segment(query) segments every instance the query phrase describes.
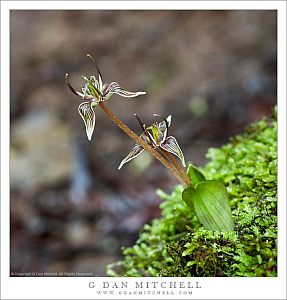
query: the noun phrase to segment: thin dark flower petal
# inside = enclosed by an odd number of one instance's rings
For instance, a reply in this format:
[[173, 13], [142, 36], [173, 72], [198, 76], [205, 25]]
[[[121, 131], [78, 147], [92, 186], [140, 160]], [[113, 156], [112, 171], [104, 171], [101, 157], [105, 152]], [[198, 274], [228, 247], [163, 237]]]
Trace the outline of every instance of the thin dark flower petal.
[[132, 98], [130, 97], [135, 97], [141, 95], [146, 94], [146, 92], [130, 92], [123, 89], [117, 84], [119, 83], [113, 82], [111, 83], [110, 83], [105, 92], [105, 98], [108, 99], [114, 94], [117, 94], [123, 97]]
[[78, 96], [83, 97], [83, 93], [82, 95], [81, 93], [76, 91], [71, 85], [68, 79], [69, 74], [68, 76], [67, 72], [65, 76], [66, 82], [66, 83], [69, 88], [74, 94]]
[[186, 166], [183, 154], [176, 140], [173, 136], [168, 136], [165, 141], [159, 146], [163, 149], [177, 156], [181, 161], [184, 167]]
[[142, 121], [137, 114], [134, 114], [137, 119], [137, 120], [141, 127], [144, 132], [146, 129], [145, 125]]
[[89, 54], [86, 55], [90, 58], [91, 58], [91, 59], [95, 65], [99, 75], [99, 90], [102, 91], [103, 85], [102, 75], [100, 70], [96, 62], [93, 57]]
[[133, 149], [131, 151], [121, 162], [118, 168], [118, 170], [120, 170], [124, 164], [138, 156], [144, 149], [143, 147], [139, 145], [135, 145]]
[[92, 135], [94, 130], [95, 124], [95, 113], [92, 107], [92, 102], [84, 102], [79, 105], [78, 110], [85, 124], [86, 129], [86, 133], [89, 140], [91, 140]]

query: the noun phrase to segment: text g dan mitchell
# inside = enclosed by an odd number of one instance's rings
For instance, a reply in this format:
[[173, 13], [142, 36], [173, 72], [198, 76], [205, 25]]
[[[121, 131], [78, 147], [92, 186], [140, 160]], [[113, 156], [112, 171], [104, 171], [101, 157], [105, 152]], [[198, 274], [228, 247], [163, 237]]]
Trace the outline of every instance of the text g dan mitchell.
[[104, 281], [99, 283], [94, 281], [90, 281], [92, 282], [89, 282], [89, 288], [112, 289], [167, 289], [196, 289], [201, 288], [199, 282], [181, 281], [137, 281], [133, 282], [123, 281]]

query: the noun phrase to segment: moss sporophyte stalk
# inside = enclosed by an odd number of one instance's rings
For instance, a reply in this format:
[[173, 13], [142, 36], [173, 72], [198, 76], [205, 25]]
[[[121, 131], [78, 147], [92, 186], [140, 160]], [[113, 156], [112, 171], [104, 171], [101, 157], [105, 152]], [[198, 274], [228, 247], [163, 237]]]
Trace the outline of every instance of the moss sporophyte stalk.
[[[87, 56], [91, 58], [96, 67], [98, 75], [98, 79], [94, 76], [82, 76], [85, 82], [84, 86], [80, 92], [75, 90], [71, 85], [66, 74], [66, 82], [70, 90], [83, 101], [78, 107], [79, 113], [84, 122], [88, 139], [91, 140], [94, 130], [96, 122], [94, 108], [99, 106], [110, 119], [125, 133], [134, 140], [136, 144], [128, 155], [123, 159], [118, 168], [121, 169], [123, 165], [136, 157], [145, 150], [149, 153], [167, 168], [184, 187], [182, 198], [197, 217], [202, 225], [207, 229], [220, 231], [233, 230], [234, 225], [230, 207], [228, 203], [228, 194], [223, 184], [213, 180], [207, 180], [200, 170], [190, 163], [186, 171], [186, 165], [183, 153], [175, 137], [168, 135], [168, 130], [171, 125], [171, 116], [165, 118], [158, 114], [153, 115], [161, 120], [147, 127], [137, 115], [135, 115], [140, 125], [143, 132], [139, 136], [117, 117], [106, 105], [105, 101], [110, 99], [115, 94], [123, 97], [130, 98], [146, 94], [146, 92], [129, 92], [120, 87], [118, 83], [114, 82], [103, 84], [102, 74], [94, 59], [88, 54]], [[180, 165], [174, 155], [181, 161]]]

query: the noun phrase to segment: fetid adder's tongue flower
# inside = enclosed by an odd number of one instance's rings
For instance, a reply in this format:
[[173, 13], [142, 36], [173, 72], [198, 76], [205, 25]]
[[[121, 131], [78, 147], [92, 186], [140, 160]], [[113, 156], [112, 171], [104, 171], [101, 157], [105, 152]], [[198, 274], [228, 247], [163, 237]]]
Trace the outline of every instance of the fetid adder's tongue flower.
[[[148, 144], [154, 148], [158, 148], [165, 151], [169, 152], [177, 156], [181, 161], [183, 166], [185, 167], [185, 162], [183, 154], [174, 136], [168, 136], [168, 129], [171, 124], [171, 116], [169, 115], [166, 119], [161, 116], [157, 114], [153, 115], [159, 117], [164, 120], [159, 123], [155, 123], [148, 127], [146, 127], [136, 114], [136, 116], [143, 130], [143, 132], [140, 137]], [[118, 168], [121, 169], [124, 164], [138, 156], [144, 149], [141, 145], [136, 144], [129, 154], [123, 159]]]
[[147, 92], [131, 92], [127, 91], [120, 87], [118, 83], [114, 82], [108, 83], [103, 84], [102, 76], [100, 71], [96, 63], [92, 57], [88, 54], [87, 56], [91, 58], [95, 64], [99, 75], [97, 80], [95, 76], [86, 77], [84, 76], [81, 77], [85, 80], [85, 84], [81, 92], [76, 91], [69, 82], [68, 78], [68, 74], [66, 74], [66, 82], [69, 88], [74, 94], [85, 100], [79, 105], [78, 109], [79, 113], [83, 120], [86, 128], [86, 135], [90, 141], [95, 127], [95, 113], [93, 107], [95, 107], [99, 102], [107, 100], [111, 98], [113, 94], [117, 94], [123, 97], [130, 98], [145, 94]]

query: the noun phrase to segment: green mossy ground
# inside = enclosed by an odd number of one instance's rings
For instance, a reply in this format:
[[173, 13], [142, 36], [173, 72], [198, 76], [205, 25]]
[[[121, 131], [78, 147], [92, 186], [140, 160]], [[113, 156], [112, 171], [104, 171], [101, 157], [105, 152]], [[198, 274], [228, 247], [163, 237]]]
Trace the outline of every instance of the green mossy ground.
[[277, 276], [277, 128], [276, 113], [268, 120], [264, 119], [250, 126], [244, 134], [232, 138], [230, 143], [218, 149], [210, 149], [207, 156], [211, 160], [202, 170], [208, 179], [215, 179], [224, 182], [229, 193], [229, 199], [235, 223], [235, 230], [230, 232], [215, 232], [203, 229], [196, 218], [181, 199], [182, 186], [176, 186], [170, 195], [158, 190], [158, 195], [164, 200], [161, 205], [162, 217], [143, 226], [139, 238], [134, 246], [123, 249], [124, 260], [108, 266], [107, 271], [109, 276], [251, 276]]

